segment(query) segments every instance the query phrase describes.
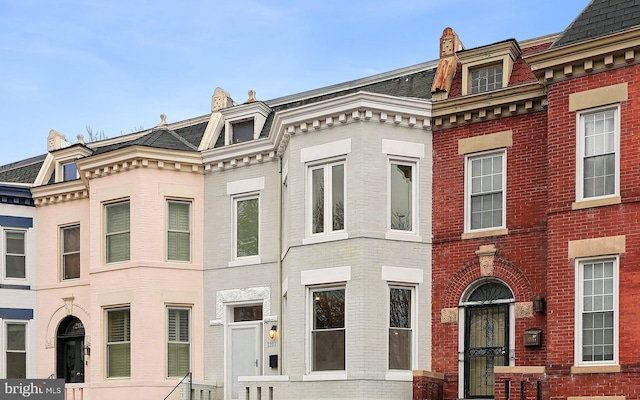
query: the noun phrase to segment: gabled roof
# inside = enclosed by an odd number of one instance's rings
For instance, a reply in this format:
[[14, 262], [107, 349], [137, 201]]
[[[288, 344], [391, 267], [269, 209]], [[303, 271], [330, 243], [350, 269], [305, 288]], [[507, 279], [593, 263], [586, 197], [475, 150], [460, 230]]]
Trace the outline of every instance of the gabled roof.
[[33, 184], [43, 163], [46, 155], [41, 155], [2, 166], [0, 166], [0, 182], [11, 183], [18, 183]]
[[603, 36], [635, 27], [640, 26], [640, 0], [592, 0], [590, 4], [584, 9], [554, 43], [551, 47], [555, 48], [570, 44]]

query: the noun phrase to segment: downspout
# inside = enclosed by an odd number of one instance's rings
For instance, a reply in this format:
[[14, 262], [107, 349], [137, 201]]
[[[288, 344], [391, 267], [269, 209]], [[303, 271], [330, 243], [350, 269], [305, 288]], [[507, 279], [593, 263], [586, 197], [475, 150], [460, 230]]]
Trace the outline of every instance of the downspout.
[[283, 325], [283, 310], [282, 281], [283, 277], [282, 260], [282, 251], [283, 235], [284, 231], [282, 218], [283, 214], [283, 193], [282, 170], [282, 155], [279, 158], [279, 185], [278, 228], [279, 226], [277, 257], [278, 279], [278, 290], [277, 294], [279, 297], [279, 302], [278, 321], [277, 321], [279, 328], [277, 334], [277, 353], [278, 361], [277, 366], [278, 375], [282, 375], [282, 332], [284, 328]]

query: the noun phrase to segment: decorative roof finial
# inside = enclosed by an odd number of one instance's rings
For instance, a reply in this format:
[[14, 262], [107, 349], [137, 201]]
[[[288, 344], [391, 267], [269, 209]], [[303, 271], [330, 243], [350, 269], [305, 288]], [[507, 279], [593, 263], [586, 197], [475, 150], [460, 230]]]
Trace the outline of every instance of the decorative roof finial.
[[80, 134], [78, 134], [77, 137], [78, 143], [81, 144], [85, 144], [84, 139], [84, 135]]
[[160, 115], [161, 121], [157, 126], [158, 127], [165, 127], [167, 125], [167, 121], [166, 120], [167, 116], [164, 114], [162, 114]]
[[248, 93], [249, 97], [245, 104], [247, 103], [251, 103], [256, 101], [255, 94], [256, 96], [256, 92], [253, 90], [249, 90]]

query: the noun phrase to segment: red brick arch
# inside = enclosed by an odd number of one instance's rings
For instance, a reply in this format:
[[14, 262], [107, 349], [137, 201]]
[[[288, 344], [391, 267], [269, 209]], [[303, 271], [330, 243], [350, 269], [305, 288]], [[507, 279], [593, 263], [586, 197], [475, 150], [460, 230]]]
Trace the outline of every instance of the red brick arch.
[[456, 273], [450, 281], [445, 290], [444, 295], [443, 308], [457, 308], [466, 289], [473, 283], [479, 279], [493, 277], [501, 280], [509, 286], [513, 292], [516, 302], [521, 302], [532, 301], [533, 297], [533, 292], [529, 281], [519, 268], [506, 259], [496, 257], [493, 261], [493, 276], [485, 276], [481, 275], [480, 262], [477, 260], [469, 263], [461, 270]]

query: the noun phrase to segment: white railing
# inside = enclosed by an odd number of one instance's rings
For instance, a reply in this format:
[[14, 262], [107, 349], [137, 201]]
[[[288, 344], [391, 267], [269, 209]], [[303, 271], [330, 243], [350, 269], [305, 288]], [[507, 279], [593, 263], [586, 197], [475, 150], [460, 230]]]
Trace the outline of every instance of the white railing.
[[89, 400], [90, 396], [89, 397], [88, 383], [65, 383], [65, 400]]

